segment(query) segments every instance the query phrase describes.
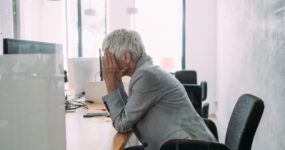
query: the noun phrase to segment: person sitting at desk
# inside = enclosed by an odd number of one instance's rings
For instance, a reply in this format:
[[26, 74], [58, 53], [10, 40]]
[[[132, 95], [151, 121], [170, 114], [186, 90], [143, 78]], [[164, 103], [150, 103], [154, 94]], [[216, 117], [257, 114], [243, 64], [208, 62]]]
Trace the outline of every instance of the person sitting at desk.
[[[137, 32], [120, 29], [112, 32], [104, 39], [102, 47], [104, 51], [103, 62], [103, 67], [102, 69], [108, 94], [102, 98], [105, 105], [110, 114], [115, 129], [120, 133], [125, 133], [132, 130], [143, 146], [138, 146], [127, 149], [150, 150], [159, 150], [162, 145], [169, 140], [174, 139], [191, 139], [215, 142], [215, 138], [202, 119], [195, 110], [190, 101], [184, 88], [179, 81], [169, 74], [158, 67], [153, 65], [152, 60], [146, 53], [141, 38]], [[122, 76], [131, 76], [128, 96], [124, 90], [121, 78]]]

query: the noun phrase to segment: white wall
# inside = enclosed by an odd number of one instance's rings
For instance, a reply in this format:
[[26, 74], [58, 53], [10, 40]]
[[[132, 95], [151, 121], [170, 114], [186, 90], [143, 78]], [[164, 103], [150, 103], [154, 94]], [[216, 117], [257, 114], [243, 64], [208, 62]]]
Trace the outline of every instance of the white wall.
[[3, 54], [3, 38], [12, 38], [13, 36], [13, 21], [12, 10], [13, 12], [12, 5], [12, 0], [0, 0], [0, 55]]
[[210, 113], [215, 113], [215, 105], [211, 102], [216, 101], [216, 39], [216, 0], [186, 0], [186, 69], [196, 70], [197, 72], [199, 82], [204, 80], [208, 82], [208, 96], [207, 100], [211, 101], [210, 106]]
[[107, 32], [109, 33], [116, 29], [124, 28], [129, 29], [131, 29], [131, 15], [127, 14], [127, 9], [128, 7], [132, 7], [132, 0], [108, 0], [107, 3], [108, 8], [107, 9], [107, 25], [108, 23]]
[[284, 119], [285, 113], [284, 109], [285, 103], [285, 39], [285, 20], [284, 16], [285, 12], [285, 0], [279, 0], [255, 1], [251, 0], [219, 0], [218, 3], [218, 87], [217, 95], [218, 103], [218, 111], [217, 116], [225, 128], [227, 125], [232, 111], [239, 96], [245, 93], [250, 93], [259, 97], [264, 100], [265, 110], [253, 141], [253, 150], [281, 150], [285, 149], [285, 145], [284, 141], [285, 137]]

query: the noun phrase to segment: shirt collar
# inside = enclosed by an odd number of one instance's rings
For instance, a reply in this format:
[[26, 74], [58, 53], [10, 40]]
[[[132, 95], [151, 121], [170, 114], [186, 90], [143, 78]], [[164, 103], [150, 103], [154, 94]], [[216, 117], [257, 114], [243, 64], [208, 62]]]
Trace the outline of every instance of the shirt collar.
[[144, 63], [151, 63], [152, 65], [153, 61], [152, 63], [152, 58], [146, 54], [143, 54], [139, 59], [136, 65], [136, 70], [141, 67]]

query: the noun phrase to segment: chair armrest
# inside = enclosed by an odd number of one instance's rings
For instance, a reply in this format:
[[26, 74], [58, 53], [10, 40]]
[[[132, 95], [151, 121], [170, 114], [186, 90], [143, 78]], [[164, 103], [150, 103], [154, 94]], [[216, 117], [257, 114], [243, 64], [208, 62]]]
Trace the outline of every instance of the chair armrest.
[[162, 150], [178, 150], [176, 149], [183, 150], [187, 150], [191, 149], [196, 150], [230, 150], [227, 146], [221, 143], [210, 142], [197, 140], [181, 139], [173, 139], [175, 140], [171, 140], [162, 145], [163, 146], [159, 149]]
[[208, 118], [209, 108], [209, 104], [210, 103], [206, 102], [202, 105], [202, 115], [200, 115], [204, 118]]
[[202, 89], [202, 101], [206, 100], [207, 96], [207, 82], [206, 81], [202, 81], [200, 85]]

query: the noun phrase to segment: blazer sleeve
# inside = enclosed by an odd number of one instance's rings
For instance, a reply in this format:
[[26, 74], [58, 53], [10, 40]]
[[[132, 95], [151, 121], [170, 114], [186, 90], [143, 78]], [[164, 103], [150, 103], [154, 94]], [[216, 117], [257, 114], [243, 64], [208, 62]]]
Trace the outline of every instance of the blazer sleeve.
[[146, 113], [160, 98], [161, 100], [161, 94], [159, 86], [159, 81], [152, 73], [146, 72], [138, 76], [137, 76], [133, 83], [131, 95], [129, 95], [128, 99], [126, 104], [124, 104], [122, 99], [119, 93], [119, 90], [115, 90], [110, 93], [102, 98], [107, 108], [110, 113], [114, 128], [121, 133], [125, 133], [129, 131]]
[[128, 96], [124, 88], [124, 85], [122, 81], [118, 83], [117, 86], [118, 90], [124, 104], [128, 103], [127, 102]]

